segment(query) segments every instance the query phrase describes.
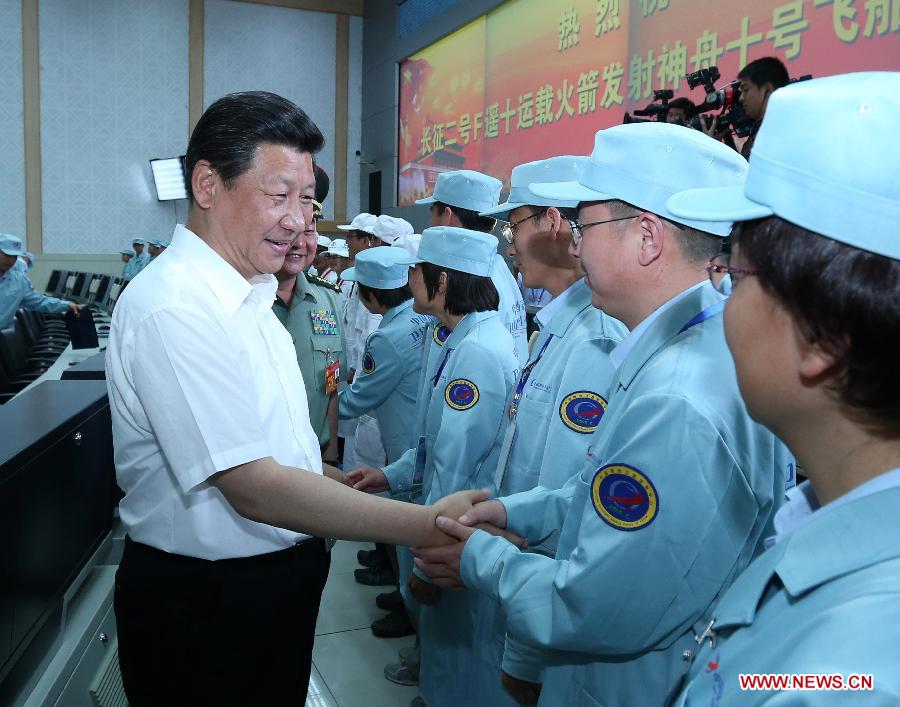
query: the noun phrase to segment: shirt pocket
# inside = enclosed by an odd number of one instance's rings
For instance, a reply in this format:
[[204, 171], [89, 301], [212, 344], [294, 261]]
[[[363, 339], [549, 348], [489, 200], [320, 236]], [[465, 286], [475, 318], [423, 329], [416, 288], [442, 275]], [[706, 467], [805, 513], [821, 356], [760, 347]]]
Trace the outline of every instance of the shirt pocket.
[[312, 336], [312, 359], [316, 390], [320, 391], [324, 391], [325, 387], [325, 367], [334, 361], [340, 360], [343, 353], [341, 349], [340, 337], [336, 336]]

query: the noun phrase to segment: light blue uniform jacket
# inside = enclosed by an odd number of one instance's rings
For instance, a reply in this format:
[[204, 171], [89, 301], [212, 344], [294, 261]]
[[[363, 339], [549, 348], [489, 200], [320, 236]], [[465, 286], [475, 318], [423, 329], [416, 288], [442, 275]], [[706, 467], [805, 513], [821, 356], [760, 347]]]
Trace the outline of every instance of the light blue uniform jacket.
[[[465, 489], [491, 487], [506, 424], [506, 402], [517, 376], [519, 365], [512, 348], [511, 337], [495, 311], [466, 314], [444, 343], [442, 359], [434, 376], [427, 383], [433, 388], [426, 417], [424, 449], [425, 457], [423, 483], [423, 502], [430, 504], [451, 493]], [[470, 705], [476, 687], [468, 677], [473, 674], [472, 640], [475, 597], [467, 592], [442, 592], [438, 605], [421, 607], [419, 632], [421, 649], [420, 691], [429, 707]]]
[[15, 313], [20, 308], [47, 314], [58, 314], [67, 312], [68, 305], [66, 301], [47, 296], [35, 291], [29, 278], [24, 272], [17, 268], [10, 268], [0, 279], [0, 329], [11, 327], [15, 321]]
[[508, 266], [500, 254], [496, 254], [492, 260], [490, 276], [499, 296], [499, 310], [500, 318], [512, 337], [516, 356], [521, 367], [525, 364], [529, 357], [526, 312], [520, 289]]
[[[705, 642], [692, 667], [687, 685], [676, 702], [679, 707], [749, 705], [794, 706], [835, 705], [894, 706], [900, 704], [900, 548], [900, 487], [894, 487], [849, 502], [815, 517], [760, 556], [737, 578], [714, 611], [715, 645]], [[872, 675], [873, 691], [740, 691], [739, 674], [783, 674]]]
[[715, 600], [762, 548], [762, 538], [772, 533], [772, 517], [783, 500], [790, 457], [785, 447], [748, 416], [739, 394], [733, 365], [722, 330], [721, 297], [708, 284], [694, 288], [653, 321], [622, 363], [612, 384], [608, 408], [597, 430], [587, 466], [561, 490], [536, 489], [504, 499], [511, 529], [534, 544], [563, 527], [555, 560], [536, 553], [522, 553], [507, 542], [478, 531], [471, 537], [461, 558], [465, 584], [499, 598], [507, 614], [507, 631], [517, 640], [555, 650], [547, 655], [541, 705], [660, 705], [671, 699], [687, 666], [682, 655], [706, 623]]
[[[627, 333], [625, 325], [592, 306], [590, 290], [582, 278], [572, 285], [557, 303], [560, 308], [541, 331], [533, 346], [526, 369], [520, 375], [510, 400], [512, 406], [517, 389], [522, 388], [515, 415], [507, 428], [495, 482], [499, 482], [498, 495], [504, 496], [541, 486], [547, 488], [559, 488], [582, 469], [593, 433], [601, 419], [609, 396], [609, 386], [615, 370], [607, 355]], [[479, 594], [478, 617], [473, 645], [478, 673], [473, 679], [481, 686], [483, 704], [516, 706], [515, 702], [499, 682], [501, 668], [513, 676], [534, 682], [540, 682], [542, 662], [539, 651], [509, 639], [505, 652], [506, 616], [496, 599]], [[552, 557], [555, 553], [558, 536], [554, 535], [540, 546], [530, 549]]]
[[371, 412], [378, 421], [382, 440], [389, 462], [396, 461], [409, 447], [409, 427], [416, 414], [416, 399], [422, 362], [424, 327], [430, 317], [414, 313], [410, 300], [385, 312], [378, 328], [367, 338], [362, 367], [352, 384], [339, 394], [339, 413], [342, 418], [355, 418]]

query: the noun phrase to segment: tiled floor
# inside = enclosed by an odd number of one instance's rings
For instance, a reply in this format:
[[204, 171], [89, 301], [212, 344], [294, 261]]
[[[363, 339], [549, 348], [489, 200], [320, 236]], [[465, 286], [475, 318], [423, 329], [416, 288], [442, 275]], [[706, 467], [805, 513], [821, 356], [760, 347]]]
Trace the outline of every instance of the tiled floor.
[[390, 591], [390, 587], [366, 587], [355, 582], [352, 571], [358, 567], [356, 556], [358, 549], [370, 549], [372, 545], [340, 541], [333, 549], [330, 575], [324, 593], [317, 625], [313, 662], [314, 666], [306, 706], [311, 707], [406, 707], [417, 694], [416, 688], [398, 686], [382, 677], [385, 663], [396, 662], [399, 648], [413, 643], [413, 637], [398, 639], [382, 639], [374, 637], [370, 629], [370, 622], [386, 614], [374, 605], [375, 596], [384, 591]]

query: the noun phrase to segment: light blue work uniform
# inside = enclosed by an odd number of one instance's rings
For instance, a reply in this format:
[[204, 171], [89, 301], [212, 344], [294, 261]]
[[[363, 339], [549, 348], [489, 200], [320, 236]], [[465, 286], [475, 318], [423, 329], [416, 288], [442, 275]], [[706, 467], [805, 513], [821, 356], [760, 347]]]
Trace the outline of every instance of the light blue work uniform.
[[140, 270], [138, 256], [134, 253], [129, 261], [124, 266], [121, 275], [122, 277], [131, 280]]
[[512, 336], [515, 354], [519, 362], [520, 366], [524, 366], [529, 357], [528, 344], [526, 312], [522, 295], [517, 283], [504, 259], [497, 253], [491, 264], [490, 276], [499, 296], [499, 309], [500, 319]]
[[791, 456], [769, 431], [751, 420], [739, 395], [733, 362], [727, 348], [722, 325], [723, 298], [707, 283], [691, 287], [656, 313], [619, 363], [608, 406], [582, 471], [560, 490], [537, 489], [502, 499], [508, 513], [508, 527], [534, 545], [563, 527], [555, 560], [536, 553], [522, 553], [505, 540], [477, 531], [468, 541], [460, 563], [465, 584], [499, 599], [507, 615], [507, 630], [514, 639], [548, 649], [540, 705], [660, 705], [671, 699], [687, 667], [682, 652], [693, 647], [719, 595], [762, 549], [762, 539], [772, 532], [772, 516], [783, 500]]
[[[609, 385], [616, 371], [607, 356], [628, 332], [623, 324], [592, 306], [590, 290], [583, 279], [579, 279], [550, 303], [538, 317], [541, 330], [532, 348], [528, 363], [521, 373], [509, 402], [509, 422], [494, 479], [500, 497], [537, 487], [559, 488], [580, 471], [593, 435], [607, 405]], [[512, 676], [533, 682], [539, 682], [543, 662], [539, 652], [512, 639], [506, 640], [506, 617], [498, 602], [492, 597], [478, 595], [478, 611], [473, 646], [476, 674], [472, 680], [481, 687], [480, 702], [496, 706], [517, 704], [500, 683], [501, 667]], [[539, 546], [530, 549], [552, 557], [555, 553], [558, 534], [554, 535]]]
[[10, 268], [0, 279], [0, 330], [10, 327], [14, 324], [16, 311], [21, 308], [47, 314], [61, 314], [67, 312], [69, 302], [44, 295], [34, 290], [31, 281], [23, 271], [17, 268]]
[[[423, 497], [428, 505], [458, 490], [491, 486], [507, 421], [506, 402], [517, 376], [519, 364], [513, 352], [511, 338], [495, 310], [465, 315], [443, 344], [443, 356], [431, 383], [433, 389], [427, 413], [424, 438]], [[421, 607], [419, 632], [421, 648], [420, 691], [429, 707], [469, 705], [476, 686], [466, 677], [473, 673], [472, 648], [474, 597], [466, 592], [442, 592], [438, 605]]]
[[[778, 535], [778, 542], [750, 565], [730, 587], [712, 613], [716, 623], [693, 663], [686, 687], [675, 702], [679, 707], [749, 705], [900, 705], [900, 672], [898, 668], [897, 627], [900, 615], [900, 468], [875, 478], [804, 518], [804, 522], [787, 534]], [[739, 675], [755, 674], [841, 675], [845, 681], [852, 675], [872, 675], [873, 690], [861, 691], [740, 690]], [[802, 500], [802, 491], [812, 492], [808, 481], [791, 493], [797, 497], [785, 506], [784, 511]]]
[[342, 418], [353, 418], [372, 412], [378, 421], [382, 440], [389, 463], [398, 459], [410, 446], [410, 425], [416, 414], [416, 403], [422, 360], [424, 326], [431, 317], [414, 313], [411, 299], [385, 312], [378, 328], [367, 338], [361, 368], [351, 385], [339, 394], [339, 411]]

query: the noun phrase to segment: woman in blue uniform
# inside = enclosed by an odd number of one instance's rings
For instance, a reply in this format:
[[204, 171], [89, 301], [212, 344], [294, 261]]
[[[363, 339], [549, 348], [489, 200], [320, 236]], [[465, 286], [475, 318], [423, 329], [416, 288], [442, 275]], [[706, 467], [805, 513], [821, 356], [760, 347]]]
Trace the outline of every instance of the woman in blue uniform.
[[[747, 221], [738, 228], [730, 261], [711, 262], [714, 278], [730, 276], [733, 292], [725, 311], [725, 331], [735, 362], [741, 391], [751, 414], [786, 441], [810, 480], [789, 493], [789, 501], [777, 515], [771, 547], [745, 570], [721, 600], [678, 703], [682, 705], [835, 704], [900, 705], [900, 672], [896, 653], [900, 635], [900, 382], [897, 365], [900, 360], [900, 187], [896, 146], [896, 116], [900, 107], [900, 73], [872, 73], [830, 77], [786, 87], [772, 95], [744, 189], [695, 190], [674, 196], [670, 203], [673, 211], [696, 218]], [[788, 684], [743, 690], [741, 676], [787, 676]], [[838, 690], [796, 689], [807, 677]]]
[[408, 447], [408, 429], [416, 409], [416, 395], [421, 365], [423, 343], [422, 330], [430, 318], [412, 311], [412, 294], [408, 285], [408, 254], [401, 249], [382, 246], [359, 252], [354, 267], [343, 271], [344, 280], [357, 282], [360, 301], [371, 313], [382, 316], [378, 328], [368, 338], [365, 344], [361, 371], [350, 386], [339, 394], [340, 418], [354, 418], [373, 411], [378, 422], [382, 443], [386, 451], [388, 463], [395, 461]]
[[[353, 476], [358, 487], [370, 491], [404, 491], [421, 483], [423, 500], [428, 505], [460, 489], [492, 487], [506, 424], [506, 403], [519, 370], [511, 336], [498, 315], [498, 294], [489, 277], [497, 245], [496, 236], [454, 227], [437, 227], [424, 230], [417, 257], [407, 261], [416, 265], [409, 277], [416, 312], [435, 316], [450, 331], [441, 349], [443, 356], [430, 383], [431, 393], [426, 414], [424, 439], [418, 445], [417, 460], [409, 477], [409, 465], [389, 465], [383, 471], [367, 467]], [[472, 664], [473, 598], [466, 593], [442, 592], [421, 575], [413, 574], [408, 581], [414, 598], [422, 605], [419, 631], [421, 647], [420, 691], [428, 707], [475, 704], [469, 691], [475, 687], [465, 677], [474, 673]]]

